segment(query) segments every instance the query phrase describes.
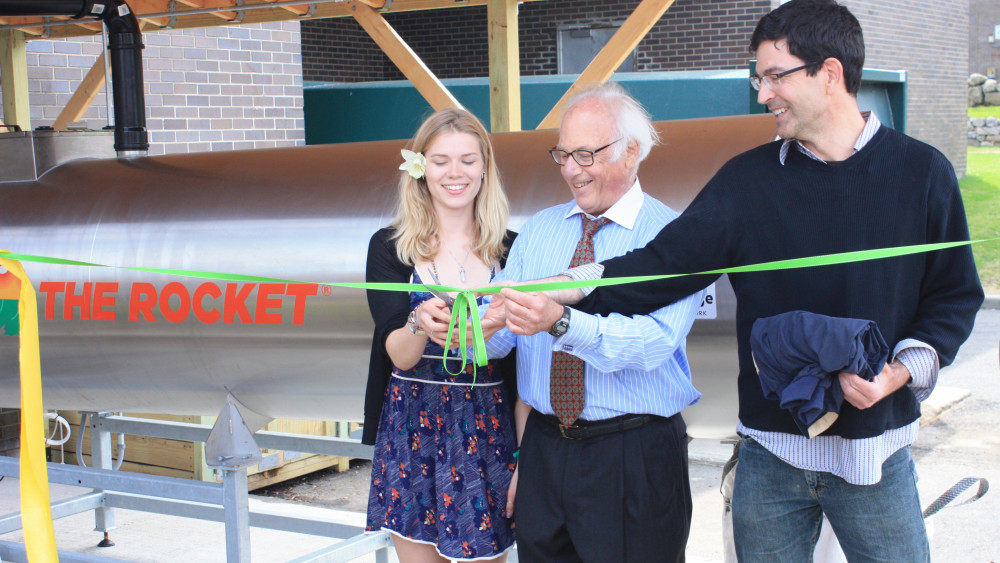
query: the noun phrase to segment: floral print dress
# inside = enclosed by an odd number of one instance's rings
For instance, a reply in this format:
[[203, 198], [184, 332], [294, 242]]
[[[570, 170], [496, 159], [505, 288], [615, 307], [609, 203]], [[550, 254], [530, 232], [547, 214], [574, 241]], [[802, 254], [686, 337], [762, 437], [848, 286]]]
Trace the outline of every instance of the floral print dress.
[[[513, 455], [515, 444], [511, 410], [499, 373], [492, 364], [474, 370], [471, 362], [458, 376], [444, 370], [441, 347], [428, 340], [424, 357], [411, 370], [394, 369], [386, 391], [374, 452], [366, 529], [373, 532], [384, 529], [410, 540], [434, 545], [443, 557], [460, 560], [490, 559], [507, 551], [514, 543], [512, 521], [504, 516], [508, 486], [515, 466]], [[432, 297], [429, 293], [413, 292], [410, 298], [411, 310]], [[447, 368], [455, 373], [461, 364], [460, 360], [449, 359]], [[415, 271], [414, 282], [421, 283]]]

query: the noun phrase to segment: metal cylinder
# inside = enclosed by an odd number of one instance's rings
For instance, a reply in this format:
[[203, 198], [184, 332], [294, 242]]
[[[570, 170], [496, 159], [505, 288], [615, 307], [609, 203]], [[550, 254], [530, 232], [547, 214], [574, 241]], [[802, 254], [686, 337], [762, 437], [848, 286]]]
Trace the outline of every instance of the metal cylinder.
[[[9, 251], [120, 266], [184, 269], [264, 276], [301, 281], [307, 284], [232, 282], [145, 273], [121, 269], [24, 263], [38, 295], [45, 408], [215, 415], [229, 392], [254, 411], [274, 418], [360, 420], [372, 328], [363, 290], [320, 287], [317, 282], [363, 281], [367, 244], [371, 234], [391, 221], [402, 140], [276, 149], [75, 161], [60, 165], [34, 181], [0, 183], [0, 244]], [[761, 115], [657, 123], [664, 140], [641, 166], [639, 175], [644, 191], [681, 210], [729, 157], [773, 138], [773, 117]], [[497, 158], [512, 208], [510, 226], [515, 230], [537, 210], [569, 200], [572, 196], [546, 151], [556, 144], [557, 132], [549, 130], [493, 135]], [[696, 373], [699, 342], [733, 338], [735, 308], [730, 294], [721, 303], [718, 321], [698, 321], [688, 347]], [[0, 407], [18, 407], [17, 339], [0, 337]], [[735, 393], [736, 350], [717, 370]], [[721, 362], [711, 351], [705, 365]]]

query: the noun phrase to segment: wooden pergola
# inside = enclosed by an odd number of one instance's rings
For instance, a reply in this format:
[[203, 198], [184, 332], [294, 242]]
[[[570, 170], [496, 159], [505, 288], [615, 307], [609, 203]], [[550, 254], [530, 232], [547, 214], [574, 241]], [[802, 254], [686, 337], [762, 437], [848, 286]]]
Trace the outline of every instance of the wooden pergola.
[[[434, 109], [461, 105], [383, 17], [387, 13], [482, 5], [487, 5], [488, 23], [491, 130], [496, 132], [521, 130], [517, 0], [127, 0], [127, 4], [139, 19], [144, 33], [164, 30], [324, 18], [351, 17], [358, 22]], [[102, 23], [87, 19], [73, 20], [67, 17], [0, 17], [0, 77], [6, 122], [30, 129], [27, 70], [25, 46], [29, 40], [96, 35], [102, 31]], [[565, 100], [585, 84], [606, 81], [675, 0], [642, 0], [616, 33], [540, 123], [538, 129], [557, 127]], [[105, 83], [105, 56], [101, 54], [54, 123], [55, 130], [64, 130], [68, 123], [79, 120]]]

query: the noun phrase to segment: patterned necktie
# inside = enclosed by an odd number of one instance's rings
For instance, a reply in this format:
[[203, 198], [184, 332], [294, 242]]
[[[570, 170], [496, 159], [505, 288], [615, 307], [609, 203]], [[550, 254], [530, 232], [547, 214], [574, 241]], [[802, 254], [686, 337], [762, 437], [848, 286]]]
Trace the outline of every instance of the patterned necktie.
[[[570, 425], [578, 418], [584, 407], [584, 361], [573, 355], [558, 351], [553, 353], [550, 382], [550, 398], [553, 409], [562, 424]], [[574, 267], [594, 262], [594, 252], [593, 237], [597, 230], [609, 222], [608, 218], [588, 219], [586, 215], [581, 214], [583, 233], [577, 245], [569, 267]]]

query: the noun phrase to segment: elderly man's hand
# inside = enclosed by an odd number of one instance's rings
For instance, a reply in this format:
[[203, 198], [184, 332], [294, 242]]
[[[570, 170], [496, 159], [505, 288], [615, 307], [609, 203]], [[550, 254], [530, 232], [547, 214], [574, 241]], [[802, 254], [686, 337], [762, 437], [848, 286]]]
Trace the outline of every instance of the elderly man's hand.
[[844, 399], [859, 409], [867, 409], [908, 383], [910, 379], [909, 370], [901, 363], [897, 361], [885, 365], [879, 375], [869, 381], [857, 375], [844, 372], [839, 373], [839, 380], [844, 393]]
[[531, 335], [541, 332], [548, 332], [561, 317], [563, 313], [563, 306], [558, 303], [548, 296], [542, 293], [526, 293], [511, 289], [505, 289], [501, 291], [505, 300], [506, 320], [506, 325], [515, 335]]

